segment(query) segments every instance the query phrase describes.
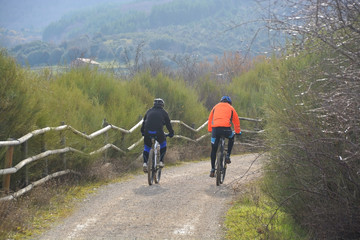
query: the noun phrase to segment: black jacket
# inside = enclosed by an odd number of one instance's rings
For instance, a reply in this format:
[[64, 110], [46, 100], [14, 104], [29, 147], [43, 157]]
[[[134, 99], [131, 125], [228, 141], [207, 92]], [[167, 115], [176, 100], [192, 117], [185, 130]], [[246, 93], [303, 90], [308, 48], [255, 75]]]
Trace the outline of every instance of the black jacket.
[[169, 132], [169, 134], [173, 134], [174, 132], [172, 126], [170, 122], [170, 119], [167, 112], [161, 107], [153, 107], [147, 111], [144, 117], [143, 122], [141, 129], [142, 134], [146, 133], [149, 131], [156, 131], [159, 133], [163, 133], [163, 126], [165, 125]]

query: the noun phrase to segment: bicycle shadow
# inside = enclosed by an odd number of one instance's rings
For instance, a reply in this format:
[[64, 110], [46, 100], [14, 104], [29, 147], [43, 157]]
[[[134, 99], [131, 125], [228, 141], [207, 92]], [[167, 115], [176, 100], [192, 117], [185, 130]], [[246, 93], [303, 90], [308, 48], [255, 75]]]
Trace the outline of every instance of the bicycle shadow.
[[224, 199], [229, 198], [229, 197], [234, 195], [229, 186], [225, 185], [216, 186], [215, 182], [211, 182], [211, 183], [204, 191], [207, 195], [213, 197], [222, 198]]
[[143, 185], [133, 190], [133, 191], [136, 195], [149, 196], [153, 196], [157, 195], [162, 194], [168, 191], [169, 190], [165, 188], [158, 184], [154, 184], [150, 186], [148, 185]]

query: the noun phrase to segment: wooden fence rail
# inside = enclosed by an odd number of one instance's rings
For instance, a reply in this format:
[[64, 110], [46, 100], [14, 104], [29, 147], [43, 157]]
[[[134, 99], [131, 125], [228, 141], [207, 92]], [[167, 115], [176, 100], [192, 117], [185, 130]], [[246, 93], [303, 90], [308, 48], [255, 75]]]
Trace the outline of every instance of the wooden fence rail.
[[[65, 147], [65, 140], [62, 136], [61, 142], [64, 147], [60, 149], [46, 150], [42, 147], [44, 151], [37, 155], [27, 157], [27, 141], [33, 137], [40, 135], [43, 135], [47, 132], [54, 131], [58, 131], [62, 132], [68, 130], [88, 140], [91, 140], [100, 135], [105, 134], [110, 130], [113, 129], [125, 134], [129, 134], [133, 132], [142, 125], [143, 120], [140, 121], [129, 130], [124, 129], [108, 123], [104, 118], [103, 126], [104, 127], [89, 135], [83, 133], [69, 125], [63, 125], [56, 127], [48, 127], [36, 130], [33, 131], [16, 140], [0, 141], [0, 147], [8, 147], [5, 159], [4, 169], [0, 169], [0, 175], [4, 175], [3, 184], [3, 190], [5, 194], [9, 194], [10, 180], [10, 176], [21, 169], [38, 160], [46, 158], [47, 156], [60, 154], [64, 157], [65, 153], [69, 152], [73, 152], [86, 155], [92, 155], [104, 152], [108, 149], [111, 148], [124, 154], [130, 151], [143, 142], [143, 137], [124, 150], [110, 143], [106, 143], [103, 147], [89, 153], [86, 153], [80, 150], [70, 147]], [[22, 195], [29, 191], [34, 187], [54, 178], [71, 173], [76, 173], [70, 169], [66, 169], [66, 162], [64, 159], [64, 170], [53, 173], [31, 184], [28, 183], [28, 170], [26, 167], [26, 187], [10, 195], [0, 198], [0, 201], [9, 200], [13, 199]], [[12, 160], [14, 147], [14, 146], [21, 145], [24, 149], [25, 153], [22, 155], [26, 158], [22, 160], [16, 165], [12, 167]], [[194, 132], [198, 132], [208, 125], [206, 120], [201, 126], [196, 129], [179, 120], [171, 120], [171, 123], [180, 125]], [[176, 135], [173, 137], [196, 143], [210, 135], [210, 133], [207, 133], [195, 139], [180, 135]], [[255, 119], [240, 117], [239, 120], [251, 121], [257, 123], [262, 121], [259, 119]], [[242, 129], [242, 132], [247, 133], [262, 133], [264, 130], [254, 131]]]

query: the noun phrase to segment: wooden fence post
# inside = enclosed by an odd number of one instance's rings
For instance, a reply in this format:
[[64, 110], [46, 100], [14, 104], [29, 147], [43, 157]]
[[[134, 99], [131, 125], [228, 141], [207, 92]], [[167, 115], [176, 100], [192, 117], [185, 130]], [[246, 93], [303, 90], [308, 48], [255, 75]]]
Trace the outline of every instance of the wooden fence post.
[[[28, 142], [26, 141], [22, 144], [21, 145], [22, 159], [26, 159], [28, 155]], [[26, 165], [25, 168], [25, 186], [28, 186], [29, 184], [29, 165]]]
[[[9, 146], [6, 153], [5, 162], [5, 168], [11, 168], [12, 166], [13, 154], [14, 150], [14, 146]], [[5, 176], [4, 174], [3, 183], [4, 183], [3, 187], [5, 194], [7, 194], [9, 193], [10, 185], [10, 178], [11, 174], [6, 174]], [[14, 140], [12, 139], [7, 139], [10, 140]]]
[[[106, 145], [108, 142], [108, 133], [107, 131], [104, 135], [104, 144]], [[102, 123], [102, 126], [103, 128], [109, 125], [105, 117]], [[104, 152], [104, 159], [106, 163], [107, 161], [107, 148]]]
[[[63, 148], [65, 147], [66, 143], [66, 141], [63, 131], [61, 131], [60, 134], [60, 143]], [[63, 164], [64, 170], [68, 168], [67, 167], [66, 157], [65, 153], [61, 153], [60, 157], [61, 157]], [[65, 122], [61, 122], [60, 124], [61, 126], [65, 125]]]

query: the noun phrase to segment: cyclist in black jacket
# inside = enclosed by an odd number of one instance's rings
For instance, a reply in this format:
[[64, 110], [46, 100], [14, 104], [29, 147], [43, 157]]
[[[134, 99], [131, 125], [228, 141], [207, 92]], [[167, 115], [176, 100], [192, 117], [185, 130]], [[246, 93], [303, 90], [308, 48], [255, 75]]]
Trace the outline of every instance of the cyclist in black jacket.
[[141, 132], [144, 137], [144, 145], [143, 158], [144, 162], [143, 167], [144, 172], [148, 171], [147, 170], [147, 164], [150, 150], [152, 146], [151, 136], [155, 136], [157, 141], [160, 143], [160, 162], [159, 166], [164, 168], [164, 158], [166, 151], [166, 145], [167, 147], [166, 138], [163, 129], [164, 124], [169, 132], [168, 136], [173, 138], [174, 132], [168, 114], [164, 109], [164, 101], [160, 98], [156, 98], [154, 101], [154, 106], [146, 112], [141, 129]]

